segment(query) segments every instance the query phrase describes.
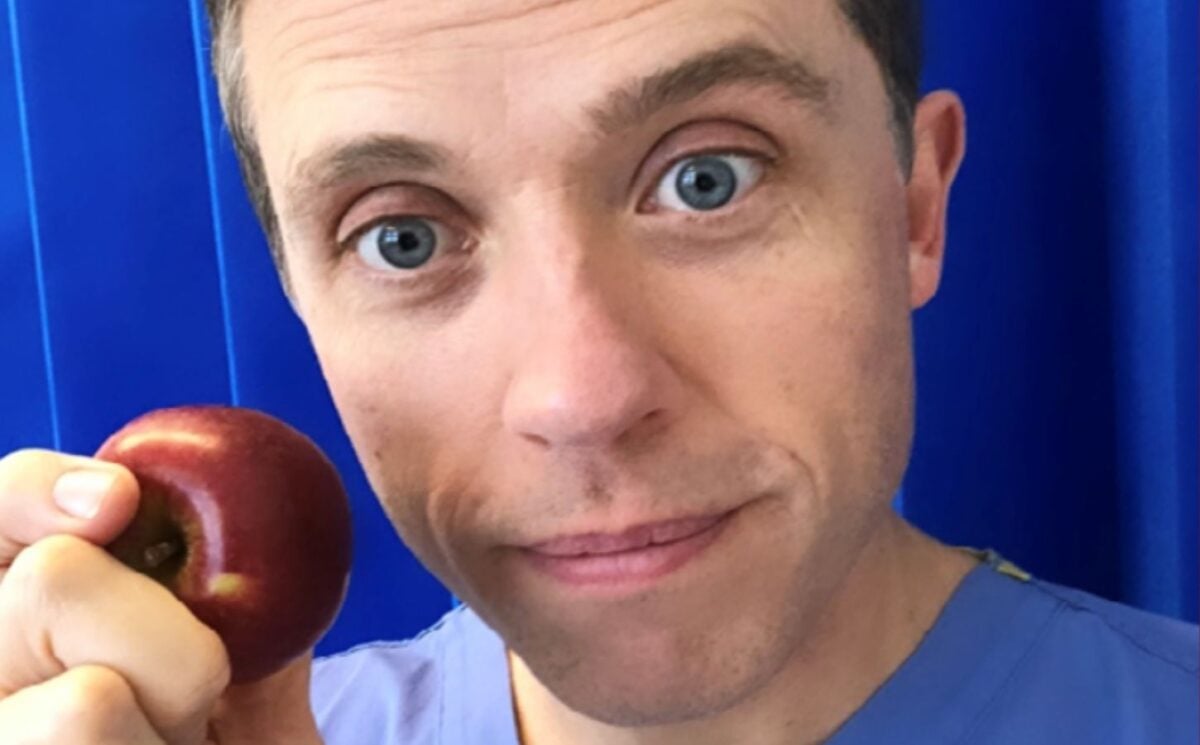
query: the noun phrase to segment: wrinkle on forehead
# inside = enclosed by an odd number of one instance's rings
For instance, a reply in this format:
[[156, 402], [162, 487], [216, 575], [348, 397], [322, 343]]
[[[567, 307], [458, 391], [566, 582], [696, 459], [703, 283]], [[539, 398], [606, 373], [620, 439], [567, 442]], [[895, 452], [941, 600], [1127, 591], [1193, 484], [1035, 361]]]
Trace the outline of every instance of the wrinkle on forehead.
[[[433, 142], [451, 142], [459, 155], [504, 152], [502, 157], [520, 165], [538, 161], [535, 153], [578, 142], [589, 124], [586, 105], [617, 83], [650, 73], [683, 55], [729, 39], [732, 34], [766, 42], [765, 46], [786, 52], [831, 44], [828, 35], [804, 33], [803, 26], [826, 26], [816, 19], [827, 9], [793, 0], [470, 0], [256, 0], [247, 7], [247, 73], [259, 81], [247, 80], [249, 113], [262, 126], [260, 143], [272, 177], [284, 180], [295, 162], [326, 140], [372, 130], [409, 134]], [[523, 137], [536, 130], [555, 137]]]
[[[425, 96], [447, 87], [460, 89], [465, 85], [509, 87], [508, 70], [522, 67], [516, 59], [585, 31], [593, 32], [628, 21], [677, 0], [487, 0], [436, 2], [428, 0], [256, 0], [247, 7], [242, 28], [246, 66], [249, 115], [258, 122], [265, 107], [330, 89], [374, 88]], [[473, 81], [464, 68], [481, 64], [503, 74]], [[610, 39], [591, 41], [592, 51], [575, 46], [572, 56], [603, 52]]]
[[[608, 51], [623, 38], [642, 35], [653, 22], [638, 23], [635, 19], [674, 4], [683, 6], [669, 18], [673, 39], [685, 38], [692, 23], [704, 27], [718, 9], [727, 24], [751, 26], [782, 50], [791, 47], [795, 39], [777, 38], [782, 27], [792, 26], [782, 18], [799, 10], [770, 0], [758, 3], [719, 2], [691, 3], [687, 0], [459, 0], [444, 2], [425, 0], [257, 0], [249, 5], [242, 24], [248, 73], [270, 68], [270, 84], [258, 92], [277, 100], [291, 98], [297, 89], [319, 90], [334, 64], [352, 66], [359, 83], [405, 87], [402, 78], [461, 73], [463, 65], [478, 64], [481, 56], [491, 55], [490, 70], [501, 71], [522, 65], [513, 61], [527, 54], [538, 55], [543, 47], [554, 46], [546, 55], [563, 52], [558, 47], [569, 45], [573, 58]], [[668, 46], [674, 42], [658, 33], [655, 42]], [[300, 69], [321, 71], [319, 75], [299, 74]], [[612, 34], [595, 33], [619, 25]], [[493, 84], [507, 85], [491, 76]], [[462, 76], [450, 83], [463, 84]]]
[[[542, 42], [551, 42], [582, 20], [591, 29], [627, 20], [669, 0], [654, 0], [634, 4], [608, 1], [599, 6], [589, 4], [586, 0], [490, 0], [439, 2], [427, 0], [315, 0], [308, 2], [273, 0], [258, 0], [254, 7], [266, 4], [259, 12], [277, 18], [304, 5], [301, 13], [285, 21], [270, 44], [271, 55], [277, 59], [286, 59], [323, 38], [332, 41], [351, 32], [367, 31], [372, 42], [368, 48], [360, 48], [354, 51], [365, 56], [394, 53], [399, 45], [407, 45], [421, 38], [424, 46], [440, 35], [452, 33], [456, 39], [449, 46], [461, 49], [489, 46], [510, 46], [512, 42], [530, 43], [529, 32], [538, 16], [558, 10], [560, 26]], [[492, 38], [487, 44], [474, 45], [466, 40], [466, 32], [486, 26]], [[595, 7], [613, 11], [606, 19], [596, 19]], [[402, 24], [379, 22], [386, 17], [404, 16]], [[401, 37], [394, 33], [403, 28]]]

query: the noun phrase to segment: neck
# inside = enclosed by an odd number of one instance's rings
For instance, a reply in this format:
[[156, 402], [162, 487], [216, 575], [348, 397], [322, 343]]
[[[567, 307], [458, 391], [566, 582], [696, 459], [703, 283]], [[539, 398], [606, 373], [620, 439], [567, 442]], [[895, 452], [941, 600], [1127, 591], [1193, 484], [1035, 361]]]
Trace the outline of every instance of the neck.
[[965, 574], [977, 563], [964, 553], [936, 543], [890, 512], [861, 553], [835, 597], [783, 669], [761, 689], [732, 708], [701, 720], [644, 729], [619, 728], [589, 719], [564, 706], [536, 679], [520, 658], [510, 653], [512, 680], [522, 745], [714, 745], [732, 742], [753, 742], [759, 745], [791, 745], [822, 742], [850, 717], [914, 651]]

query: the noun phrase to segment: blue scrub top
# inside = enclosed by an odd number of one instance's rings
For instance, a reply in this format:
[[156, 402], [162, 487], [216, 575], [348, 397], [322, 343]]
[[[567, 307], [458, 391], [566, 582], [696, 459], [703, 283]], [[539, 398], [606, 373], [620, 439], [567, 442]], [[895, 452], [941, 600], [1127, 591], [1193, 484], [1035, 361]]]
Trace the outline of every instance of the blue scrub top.
[[[883, 743], [1002, 745], [1197, 745], [1200, 741], [1200, 639], [1197, 628], [1032, 578], [990, 553], [961, 583], [916, 651], [828, 741], [827, 745], [876, 745]], [[457, 608], [413, 641], [367, 644], [315, 663], [312, 689], [314, 711], [328, 745], [518, 745], [503, 641], [468, 608]]]

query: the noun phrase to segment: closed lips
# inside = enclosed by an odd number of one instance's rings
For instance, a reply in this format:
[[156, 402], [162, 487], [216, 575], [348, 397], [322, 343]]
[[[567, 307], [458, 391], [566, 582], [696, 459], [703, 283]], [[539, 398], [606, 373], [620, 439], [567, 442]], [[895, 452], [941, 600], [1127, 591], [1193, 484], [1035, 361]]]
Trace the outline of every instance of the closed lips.
[[615, 534], [589, 533], [563, 537], [530, 546], [528, 550], [544, 556], [559, 558], [566, 558], [616, 554], [684, 540], [707, 530], [721, 521], [728, 513], [718, 515], [666, 521], [638, 526]]

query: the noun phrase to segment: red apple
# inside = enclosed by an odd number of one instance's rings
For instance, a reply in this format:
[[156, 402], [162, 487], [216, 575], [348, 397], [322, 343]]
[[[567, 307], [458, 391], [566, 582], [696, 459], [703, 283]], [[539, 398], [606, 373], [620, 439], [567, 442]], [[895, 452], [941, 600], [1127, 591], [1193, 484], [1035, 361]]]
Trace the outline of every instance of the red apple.
[[258, 680], [279, 670], [314, 646], [332, 623], [345, 597], [351, 561], [351, 520], [347, 496], [333, 464], [311, 440], [279, 420], [254, 410], [221, 406], [188, 406], [154, 411], [137, 418], [107, 439], [95, 457], [127, 466], [137, 478], [142, 498], [132, 524], [106, 548], [120, 561], [166, 585], [200, 620], [218, 633], [228, 650], [234, 683]]

